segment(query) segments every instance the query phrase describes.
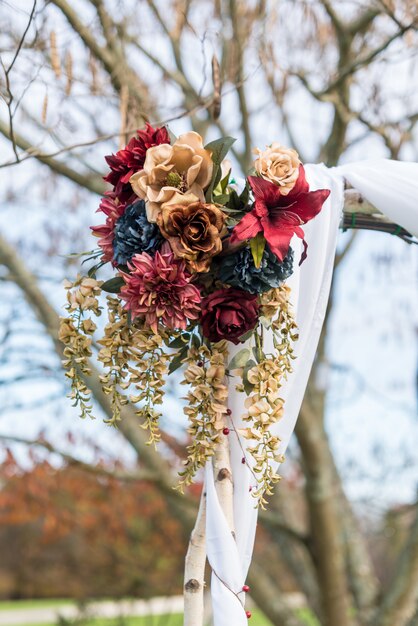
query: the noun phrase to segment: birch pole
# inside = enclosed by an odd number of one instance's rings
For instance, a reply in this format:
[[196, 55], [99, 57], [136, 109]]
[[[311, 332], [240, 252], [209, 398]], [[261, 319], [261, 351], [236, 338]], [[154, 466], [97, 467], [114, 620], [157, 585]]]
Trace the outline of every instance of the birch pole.
[[[230, 458], [229, 435], [222, 434], [219, 442], [216, 447], [215, 451], [213, 464], [215, 487], [218, 497], [220, 505], [224, 513], [232, 534], [235, 538], [235, 530], [233, 510], [233, 481]], [[227, 428], [225, 417], [224, 419], [225, 428]]]
[[204, 576], [206, 560], [206, 496], [205, 487], [203, 487], [196, 522], [192, 532], [185, 560], [184, 591], [184, 626], [203, 626], [204, 618]]

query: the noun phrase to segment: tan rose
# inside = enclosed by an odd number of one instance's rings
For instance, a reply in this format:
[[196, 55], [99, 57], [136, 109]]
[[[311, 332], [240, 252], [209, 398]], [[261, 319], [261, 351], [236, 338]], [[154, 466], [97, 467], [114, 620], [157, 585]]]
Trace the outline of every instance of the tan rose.
[[213, 165], [210, 151], [204, 149], [201, 136], [193, 131], [180, 135], [173, 145], [163, 144], [148, 148], [143, 170], [136, 173], [129, 179], [134, 191], [138, 196], [146, 201], [148, 220], [155, 223], [162, 206], [181, 203], [185, 206], [198, 200], [204, 202], [204, 190], [208, 187], [212, 177]]
[[193, 272], [203, 272], [208, 271], [212, 257], [220, 253], [222, 249], [221, 237], [226, 234], [225, 221], [225, 216], [221, 210], [212, 204], [204, 204], [200, 202], [196, 202], [187, 206], [181, 205], [164, 205], [157, 218], [157, 222], [163, 235], [169, 242], [175, 256], [184, 259], [189, 269]]
[[275, 142], [264, 151], [255, 148], [254, 153], [259, 156], [255, 161], [254, 165], [258, 175], [269, 181], [274, 183], [279, 186], [282, 194], [287, 195], [294, 186], [299, 175], [299, 168], [300, 162], [298, 154], [295, 150], [281, 146], [279, 143]]

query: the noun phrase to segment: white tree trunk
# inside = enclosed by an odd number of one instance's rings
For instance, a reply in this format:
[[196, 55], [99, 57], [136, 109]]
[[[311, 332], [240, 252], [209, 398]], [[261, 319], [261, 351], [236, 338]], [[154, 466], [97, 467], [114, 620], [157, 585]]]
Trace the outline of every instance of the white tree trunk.
[[185, 562], [184, 593], [184, 626], [203, 626], [204, 622], [204, 575], [206, 559], [206, 494], [203, 488], [200, 502], [199, 509], [195, 525], [191, 535]]
[[[215, 486], [221, 507], [224, 513], [232, 533], [235, 537], [235, 530], [233, 510], [233, 482], [230, 459], [229, 438], [230, 435], [221, 434], [221, 439], [215, 450], [214, 461], [213, 465], [214, 469], [214, 474]], [[226, 428], [226, 419], [225, 426]]]

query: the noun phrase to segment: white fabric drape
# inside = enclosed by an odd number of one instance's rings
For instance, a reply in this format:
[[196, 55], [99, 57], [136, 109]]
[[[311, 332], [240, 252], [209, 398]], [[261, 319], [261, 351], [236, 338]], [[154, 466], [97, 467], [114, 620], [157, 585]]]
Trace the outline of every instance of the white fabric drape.
[[[330, 289], [338, 230], [344, 203], [344, 178], [348, 180], [368, 201], [393, 221], [418, 236], [418, 164], [379, 159], [350, 164], [330, 169], [322, 165], [305, 165], [306, 174], [311, 190], [329, 188], [331, 193], [320, 214], [304, 227], [308, 249], [308, 257], [301, 267], [297, 266], [288, 283], [292, 290], [292, 301], [299, 330], [294, 371], [282, 388], [282, 396], [285, 400], [284, 417], [274, 426], [274, 433], [281, 438], [281, 453], [285, 452], [299, 412], [315, 355], [325, 315]], [[207, 513], [207, 555], [213, 571], [211, 588], [214, 626], [246, 626], [247, 620], [241, 600], [245, 594], [241, 593], [251, 560], [257, 521], [257, 512], [250, 488], [254, 480], [247, 466], [241, 462], [246, 443], [231, 432], [230, 437], [232, 471], [234, 484], [235, 541], [232, 536], [216, 495], [211, 462], [206, 469]], [[233, 425], [238, 429], [242, 424], [241, 418], [245, 413], [244, 403], [245, 395], [235, 391], [235, 382], [231, 379], [229, 403]], [[300, 241], [294, 238], [292, 242], [296, 259], [300, 258]], [[266, 335], [265, 346], [267, 352], [272, 351], [272, 338]], [[231, 349], [231, 355], [242, 346]]]

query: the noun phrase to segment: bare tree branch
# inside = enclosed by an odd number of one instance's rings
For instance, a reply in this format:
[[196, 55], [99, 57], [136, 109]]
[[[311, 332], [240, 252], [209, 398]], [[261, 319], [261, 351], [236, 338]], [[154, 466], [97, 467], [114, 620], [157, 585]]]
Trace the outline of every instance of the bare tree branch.
[[4, 71], [7, 97], [5, 99], [8, 110], [9, 120], [9, 134], [13, 149], [17, 160], [19, 160], [19, 154], [17, 150], [14, 128], [14, 117], [18, 104], [13, 112], [12, 109], [12, 104], [14, 100], [14, 96], [11, 89], [10, 74], [18, 57], [24, 43], [27, 34], [33, 21], [37, 2], [37, 0], [34, 0], [33, 4], [26, 27], [18, 44], [14, 55], [8, 68], [6, 68], [2, 59], [0, 57], [0, 61]]
[[416, 506], [416, 513], [409, 537], [394, 570], [395, 575], [390, 588], [385, 595], [381, 606], [377, 612], [372, 622], [372, 626], [405, 626], [411, 618], [415, 610], [418, 597], [418, 506]]
[[396, 40], [404, 35], [409, 30], [415, 28], [415, 22], [404, 26], [401, 29], [386, 39], [377, 47], [364, 56], [354, 60], [340, 71], [338, 76], [335, 81], [331, 82], [326, 88], [318, 92], [313, 92], [316, 98], [320, 100], [336, 90], [345, 82], [347, 78], [354, 74], [358, 70], [371, 64], [372, 61], [383, 52]]
[[257, 604], [274, 624], [280, 624], [280, 626], [304, 626], [305, 622], [296, 615], [293, 609], [289, 605], [283, 594], [278, 593], [277, 587], [266, 574], [264, 570], [260, 565], [253, 562], [248, 579], [251, 590], [251, 595]]
[[[101, 178], [93, 176], [89, 174], [84, 175], [71, 168], [64, 163], [49, 156], [43, 154], [25, 138], [15, 133], [14, 138], [17, 146], [28, 153], [33, 152], [37, 160], [45, 164], [54, 172], [74, 182], [78, 185], [88, 190], [101, 195], [105, 190], [105, 185]], [[0, 133], [11, 141], [10, 126], [1, 120], [0, 120]]]
[[144, 120], [148, 120], [148, 114], [144, 111], [148, 110], [149, 102], [148, 91], [139, 79], [137, 75], [128, 64], [124, 56], [116, 52], [114, 48], [105, 48], [100, 46], [93, 32], [82, 22], [77, 13], [66, 0], [51, 0], [51, 3], [55, 5], [64, 15], [73, 28], [79, 35], [87, 47], [98, 61], [101, 63], [108, 74], [111, 82], [118, 93], [120, 93], [123, 86], [125, 85], [129, 93], [136, 102], [139, 112]]
[[241, 158], [241, 163], [244, 170], [248, 168], [251, 162], [252, 141], [249, 120], [249, 114], [245, 89], [244, 72], [244, 65], [245, 43], [242, 38], [240, 27], [241, 22], [238, 13], [238, 8], [236, 0], [229, 0], [229, 7], [233, 33], [233, 40], [236, 52], [237, 73], [236, 80], [236, 86], [241, 114], [241, 121], [244, 138], [244, 151]]
[[142, 469], [132, 472], [113, 468], [111, 469], [99, 464], [94, 464], [88, 463], [58, 448], [50, 442], [43, 439], [27, 439], [15, 436], [0, 434], [0, 441], [22, 444], [29, 447], [39, 447], [62, 458], [68, 465], [76, 467], [91, 474], [113, 478], [118, 480], [131, 482], [138, 481], [148, 481], [153, 482], [156, 477], [155, 473]]

